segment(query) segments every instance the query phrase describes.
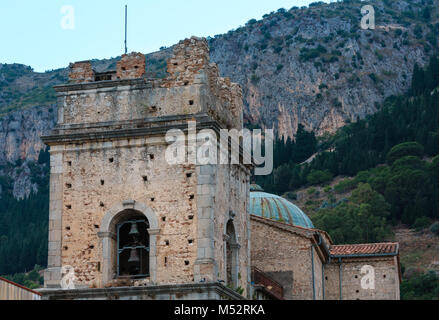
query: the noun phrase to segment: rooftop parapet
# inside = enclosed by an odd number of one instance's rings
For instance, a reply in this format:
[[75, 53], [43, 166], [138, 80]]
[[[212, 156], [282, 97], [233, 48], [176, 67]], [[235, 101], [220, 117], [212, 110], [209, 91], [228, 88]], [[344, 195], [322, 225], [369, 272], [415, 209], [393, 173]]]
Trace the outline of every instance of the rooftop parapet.
[[118, 61], [116, 74], [118, 79], [131, 79], [142, 78], [147, 70], [145, 70], [146, 66], [145, 55], [137, 52], [132, 52], [134, 53], [126, 54], [122, 55], [121, 61]]

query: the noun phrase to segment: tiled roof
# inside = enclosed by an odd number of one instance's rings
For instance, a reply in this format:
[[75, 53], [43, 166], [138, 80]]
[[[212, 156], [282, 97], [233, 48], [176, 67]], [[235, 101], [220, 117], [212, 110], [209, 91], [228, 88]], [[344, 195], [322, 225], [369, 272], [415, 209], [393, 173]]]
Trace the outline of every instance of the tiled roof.
[[368, 244], [346, 245], [335, 245], [331, 247], [330, 251], [331, 255], [336, 256], [359, 255], [357, 256], [366, 255], [373, 255], [394, 254], [398, 254], [399, 247], [398, 243], [378, 243], [374, 244]]

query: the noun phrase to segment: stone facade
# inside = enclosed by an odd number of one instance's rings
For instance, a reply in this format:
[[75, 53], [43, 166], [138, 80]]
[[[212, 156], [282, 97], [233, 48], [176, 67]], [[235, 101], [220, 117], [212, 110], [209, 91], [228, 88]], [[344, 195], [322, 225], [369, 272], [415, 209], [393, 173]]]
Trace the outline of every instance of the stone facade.
[[[399, 286], [401, 280], [399, 258], [399, 252], [387, 253], [374, 253], [359, 255], [351, 255], [337, 256], [330, 252], [333, 245], [329, 235], [322, 231], [291, 226], [263, 218], [251, 216], [251, 264], [261, 270], [282, 285], [284, 290], [284, 298], [290, 300], [400, 300]], [[372, 277], [374, 283], [371, 287], [365, 277]]]
[[219, 282], [230, 283], [227, 272], [226, 231], [226, 226], [232, 224], [234, 229], [233, 244], [233, 288], [242, 288], [244, 295], [250, 295], [249, 226], [248, 208], [250, 167], [241, 165], [198, 165], [189, 163], [180, 165], [169, 164], [165, 158], [167, 146], [166, 133], [171, 129], [188, 130], [188, 121], [195, 121], [199, 129], [209, 129], [218, 134], [221, 128], [242, 129], [242, 96], [239, 86], [218, 76], [218, 70], [214, 64], [210, 64], [206, 39], [190, 38], [177, 46], [173, 58], [168, 61], [169, 78], [161, 80], [145, 78], [145, 56], [136, 53], [123, 56], [117, 67], [117, 80], [94, 82], [92, 66], [86, 62], [72, 65], [71, 84], [55, 87], [58, 94], [59, 116], [58, 123], [51, 135], [42, 138], [51, 148], [50, 216], [49, 231], [49, 265], [45, 277], [46, 287], [59, 287], [62, 266], [74, 267], [77, 287], [96, 288], [116, 286], [116, 224], [131, 212], [144, 215], [149, 223], [150, 252], [149, 257], [150, 277], [143, 281], [152, 286]]
[[45, 289], [39, 290], [43, 296], [43, 300], [119, 300], [123, 301], [130, 300], [216, 300], [243, 300], [243, 297], [238, 294], [234, 291], [220, 284], [192, 284], [159, 286], [137, 287], [131, 287], [111, 288], [99, 289], [59, 290], [51, 290]]
[[[400, 277], [398, 268], [399, 264], [396, 257], [371, 257], [369, 258], [358, 258], [342, 259], [341, 262], [336, 260], [326, 268], [325, 293], [326, 300], [400, 300]], [[364, 289], [361, 284], [362, 279], [365, 275], [361, 269], [365, 266], [370, 266], [374, 268], [375, 288], [371, 289]], [[340, 277], [342, 285], [340, 289]]]
[[[316, 299], [322, 299], [321, 290], [317, 290], [321, 283], [321, 258], [319, 258], [320, 250], [312, 245], [317, 243], [314, 238], [315, 232], [302, 228], [290, 226], [281, 223], [253, 216], [251, 218], [251, 257], [252, 265], [269, 275], [284, 287], [284, 297], [288, 300], [313, 300], [313, 277], [316, 288]], [[314, 260], [314, 274], [312, 266]]]

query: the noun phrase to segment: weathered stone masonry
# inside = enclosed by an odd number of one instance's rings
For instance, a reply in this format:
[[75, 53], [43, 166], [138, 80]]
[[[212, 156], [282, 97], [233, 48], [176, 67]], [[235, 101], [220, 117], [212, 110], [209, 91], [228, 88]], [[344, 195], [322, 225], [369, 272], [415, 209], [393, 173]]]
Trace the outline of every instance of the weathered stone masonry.
[[227, 277], [224, 235], [228, 221], [233, 224], [237, 237], [233, 252], [238, 253], [234, 269], [239, 276], [234, 284], [249, 293], [250, 266], [249, 257], [249, 219], [246, 206], [249, 193], [249, 167], [237, 165], [200, 166], [192, 165], [169, 165], [164, 158], [167, 145], [164, 134], [170, 129], [186, 129], [188, 120], [197, 122], [198, 129], [211, 129], [218, 133], [221, 128], [242, 129], [242, 94], [239, 86], [219, 77], [217, 67], [209, 62], [209, 53], [206, 39], [191, 38], [181, 42], [175, 49], [174, 56], [168, 62], [169, 76], [162, 80], [145, 78], [145, 57], [138, 53], [123, 56], [115, 73], [97, 74], [88, 62], [71, 64], [70, 84], [58, 86], [59, 122], [52, 134], [43, 139], [51, 148], [49, 263], [45, 276], [45, 287], [56, 287], [60, 286], [61, 266], [74, 266], [78, 286], [100, 288], [115, 284], [115, 223], [130, 211], [144, 214], [150, 225], [150, 276], [145, 283], [157, 285], [228, 281]]

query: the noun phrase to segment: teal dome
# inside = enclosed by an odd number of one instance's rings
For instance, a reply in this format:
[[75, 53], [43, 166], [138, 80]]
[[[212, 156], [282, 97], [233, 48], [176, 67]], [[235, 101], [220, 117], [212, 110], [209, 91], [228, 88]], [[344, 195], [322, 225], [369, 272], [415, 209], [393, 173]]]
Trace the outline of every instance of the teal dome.
[[294, 204], [279, 196], [259, 191], [255, 188], [252, 188], [253, 192], [250, 192], [250, 214], [283, 222], [295, 226], [314, 229], [314, 226], [308, 216]]

